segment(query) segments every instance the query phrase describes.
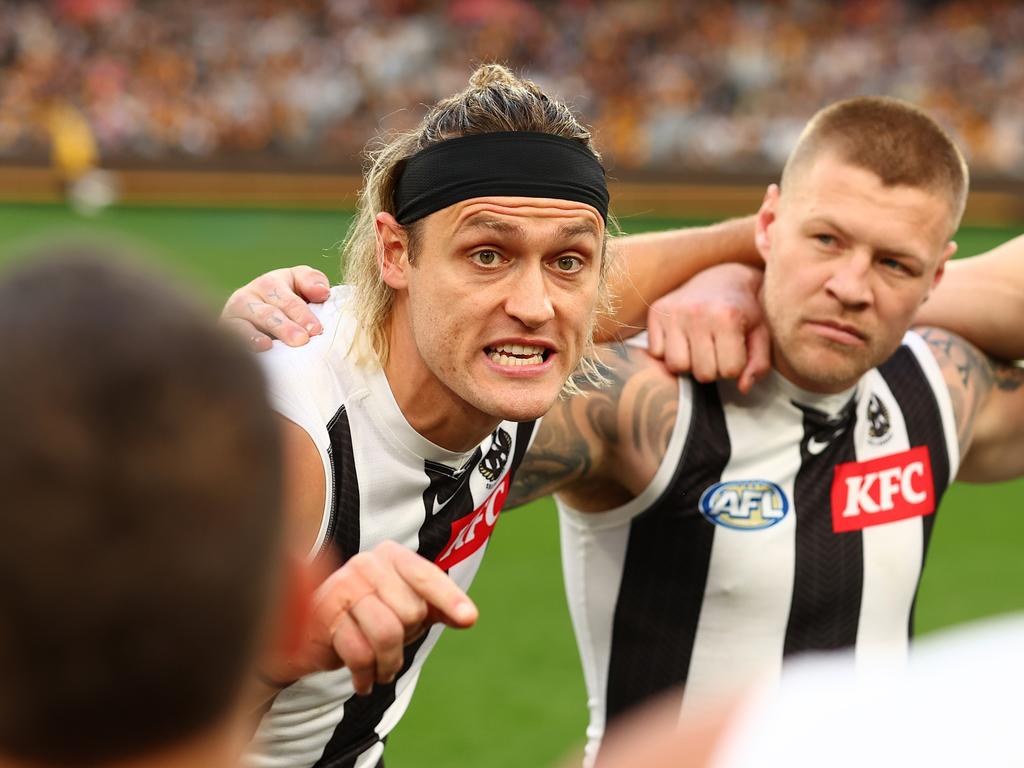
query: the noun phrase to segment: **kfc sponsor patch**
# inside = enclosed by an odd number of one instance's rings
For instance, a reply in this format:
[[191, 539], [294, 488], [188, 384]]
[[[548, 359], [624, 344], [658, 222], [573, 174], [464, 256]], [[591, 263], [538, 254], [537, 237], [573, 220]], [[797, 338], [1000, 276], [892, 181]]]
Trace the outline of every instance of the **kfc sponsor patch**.
[[831, 495], [833, 530], [838, 533], [859, 530], [867, 527], [930, 514], [935, 511], [935, 498], [931, 462], [927, 446], [919, 446], [904, 452], [867, 461], [843, 463], [835, 467]]
[[453, 522], [451, 537], [435, 563], [444, 570], [448, 570], [480, 549], [492, 533], [500, 512], [508, 495], [511, 479], [507, 473], [484, 503], [473, 512]]

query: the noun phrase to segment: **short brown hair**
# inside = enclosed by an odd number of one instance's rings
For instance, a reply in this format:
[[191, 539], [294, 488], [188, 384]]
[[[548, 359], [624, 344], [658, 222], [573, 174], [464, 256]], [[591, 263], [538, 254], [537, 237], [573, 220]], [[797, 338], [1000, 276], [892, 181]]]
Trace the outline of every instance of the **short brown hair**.
[[787, 161], [782, 173], [782, 188], [796, 170], [824, 151], [833, 151], [844, 161], [870, 171], [877, 175], [885, 186], [906, 186], [926, 189], [949, 197], [952, 222], [950, 237], [957, 228], [965, 206], [968, 188], [968, 169], [962, 154], [948, 134], [926, 113], [913, 105], [896, 99], [881, 97], [858, 97], [837, 102], [821, 110], [809, 121]]
[[108, 253], [61, 247], [0, 279], [0, 332], [4, 338], [0, 393], [0, 586], [0, 755], [32, 762], [78, 766], [144, 755], [198, 734], [222, 721], [236, 702], [257, 641], [267, 623], [280, 543], [280, 460], [277, 429], [257, 366], [247, 353], [217, 328], [212, 318], [147, 271], [111, 263]]

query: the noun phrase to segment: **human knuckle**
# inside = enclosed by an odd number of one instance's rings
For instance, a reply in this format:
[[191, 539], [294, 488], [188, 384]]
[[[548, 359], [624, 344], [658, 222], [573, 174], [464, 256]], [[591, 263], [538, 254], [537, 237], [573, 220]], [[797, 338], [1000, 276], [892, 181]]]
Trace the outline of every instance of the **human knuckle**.
[[243, 287], [232, 292], [225, 303], [225, 314], [229, 310], [236, 307], [244, 306], [245, 289]]
[[714, 372], [705, 366], [695, 364], [692, 373], [694, 378], [699, 382], [703, 384], [709, 383], [715, 380]]
[[379, 622], [374, 633], [377, 643], [385, 648], [393, 648], [402, 644], [405, 636], [405, 629], [401, 622], [395, 616]]
[[371, 552], [360, 552], [348, 560], [343, 568], [353, 575], [365, 576], [373, 571], [375, 563], [375, 555]]
[[266, 295], [278, 289], [280, 285], [280, 279], [276, 272], [270, 272], [262, 275], [255, 279], [252, 284], [254, 289], [263, 295]]
[[281, 304], [283, 309], [290, 314], [293, 314], [301, 312], [305, 309], [306, 305], [296, 294], [289, 294], [282, 297]]
[[703, 302], [690, 302], [680, 308], [680, 315], [690, 321], [697, 322], [702, 321], [708, 317], [709, 313], [709, 308], [707, 304]]
[[722, 363], [721, 370], [722, 376], [726, 378], [735, 378], [739, 376], [742, 371], [742, 365], [737, 362]]
[[673, 372], [680, 372], [684, 371], [686, 367], [686, 363], [684, 359], [676, 355], [668, 354], [665, 358], [665, 365]]
[[364, 641], [362, 637], [358, 637], [353, 634], [344, 634], [336, 640], [335, 647], [337, 654], [344, 664], [351, 670], [364, 670], [372, 668], [375, 664], [376, 656], [369, 644]]
[[252, 309], [257, 321], [266, 322], [272, 319], [277, 312], [276, 308], [271, 305], [262, 302]]
[[425, 601], [419, 600], [412, 605], [408, 616], [408, 625], [412, 627], [417, 627], [423, 623], [427, 618], [429, 614], [429, 608]]
[[733, 304], [718, 304], [715, 308], [715, 316], [717, 321], [725, 324], [734, 325], [739, 323], [743, 318], [743, 314], [739, 307]]

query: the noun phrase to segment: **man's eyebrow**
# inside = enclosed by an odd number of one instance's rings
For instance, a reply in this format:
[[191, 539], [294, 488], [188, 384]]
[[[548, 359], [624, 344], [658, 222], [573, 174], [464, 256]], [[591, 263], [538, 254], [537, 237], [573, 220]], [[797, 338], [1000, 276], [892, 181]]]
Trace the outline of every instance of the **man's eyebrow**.
[[[885, 247], [874, 247], [873, 249], [876, 254], [881, 256], [894, 257], [910, 260], [920, 265], [925, 261], [917, 254], [907, 251], [902, 251]], [[827, 216], [823, 216], [811, 223], [821, 224], [836, 231], [840, 236], [846, 239], [852, 239], [851, 235], [833, 219]]]
[[487, 229], [504, 234], [522, 237], [526, 233], [522, 226], [481, 213], [471, 216], [462, 223], [460, 229]]
[[597, 226], [592, 222], [585, 222], [581, 221], [563, 225], [559, 229], [559, 235], [564, 238], [570, 238], [578, 236], [591, 236], [596, 239], [600, 238]]

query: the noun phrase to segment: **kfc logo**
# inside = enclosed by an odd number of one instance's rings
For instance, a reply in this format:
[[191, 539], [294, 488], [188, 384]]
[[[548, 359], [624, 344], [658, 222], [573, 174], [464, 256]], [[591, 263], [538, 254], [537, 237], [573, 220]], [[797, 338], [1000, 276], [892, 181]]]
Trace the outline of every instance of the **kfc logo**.
[[836, 466], [831, 492], [833, 530], [838, 533], [856, 530], [913, 517], [932, 514], [936, 509], [930, 455], [927, 446], [920, 446], [901, 453], [863, 462], [850, 462]]
[[492, 532], [508, 494], [510, 479], [507, 474], [483, 504], [471, 513], [452, 523], [452, 533], [448, 543], [435, 563], [444, 570], [448, 570], [480, 549], [487, 540]]

